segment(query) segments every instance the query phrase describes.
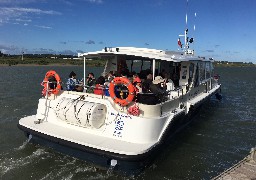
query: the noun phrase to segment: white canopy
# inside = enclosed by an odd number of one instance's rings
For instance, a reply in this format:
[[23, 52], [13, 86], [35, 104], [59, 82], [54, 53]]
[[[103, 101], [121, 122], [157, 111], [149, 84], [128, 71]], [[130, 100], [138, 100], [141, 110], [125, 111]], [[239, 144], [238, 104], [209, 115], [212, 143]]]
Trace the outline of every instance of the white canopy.
[[130, 59], [138, 59], [159, 60], [176, 62], [187, 61], [208, 61], [204, 59], [206, 58], [198, 57], [194, 56], [191, 52], [191, 54], [187, 54], [184, 52], [165, 51], [161, 50], [144, 48], [127, 47], [123, 47], [107, 48], [107, 47], [99, 51], [84, 53], [79, 53], [78, 56], [81, 57], [91, 58], [96, 57], [100, 57], [118, 55], [122, 55], [129, 56]]

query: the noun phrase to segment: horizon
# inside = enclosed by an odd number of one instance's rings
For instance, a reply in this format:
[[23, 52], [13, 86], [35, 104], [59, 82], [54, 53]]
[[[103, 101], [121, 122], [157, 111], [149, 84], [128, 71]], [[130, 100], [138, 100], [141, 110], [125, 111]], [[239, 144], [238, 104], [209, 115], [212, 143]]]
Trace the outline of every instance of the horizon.
[[[78, 54], [70, 55], [72, 54], [11, 54], [13, 55], [9, 54], [4, 54], [2, 53], [3, 56], [1, 57], [5, 57], [7, 58], [11, 56], [12, 58], [12, 56], [19, 57], [19, 55], [21, 59], [24, 58], [24, 59], [27, 58], [34, 58], [32, 57], [26, 57], [26, 55], [33, 56], [40, 56], [45, 55], [45, 57], [42, 58], [48, 58], [47, 56], [61, 56], [58, 58], [76, 58], [78, 57], [79, 59]], [[217, 59], [209, 58], [211, 60], [216, 63], [239, 63], [248, 64], [252, 64], [256, 65], [256, 63], [243, 61], [229, 61]], [[80, 57], [81, 61], [82, 60], [84, 59]], [[0, 54], [1, 56], [1, 52], [0, 50]], [[54, 57], [56, 58], [58, 57]]]
[[[138, 1], [132, 0], [128, 1], [102, 0], [78, 0], [74, 2], [70, 0], [58, 0], [54, 1], [46, 0], [1, 0], [0, 5], [0, 51], [5, 54], [13, 54], [18, 55], [24, 52], [24, 54], [66, 54], [73, 55], [79, 53], [100, 50], [106, 47], [121, 47], [126, 46], [177, 51], [179, 49], [177, 42], [179, 35], [184, 34], [185, 29], [189, 28], [188, 37], [193, 37], [195, 41], [191, 46], [198, 55], [219, 60], [234, 62], [249, 62], [256, 63], [256, 57], [254, 39], [253, 35], [256, 30], [256, 24], [254, 23], [256, 19], [256, 13], [253, 8], [256, 7], [256, 1], [250, 0], [241, 1], [239, 0], [233, 0], [230, 6], [230, 2], [218, 0], [213, 1], [209, 0], [202, 1], [196, 0], [175, 0], [171, 1], [167, 0], [142, 0]], [[186, 27], [185, 18], [186, 12], [188, 15], [188, 23]]]

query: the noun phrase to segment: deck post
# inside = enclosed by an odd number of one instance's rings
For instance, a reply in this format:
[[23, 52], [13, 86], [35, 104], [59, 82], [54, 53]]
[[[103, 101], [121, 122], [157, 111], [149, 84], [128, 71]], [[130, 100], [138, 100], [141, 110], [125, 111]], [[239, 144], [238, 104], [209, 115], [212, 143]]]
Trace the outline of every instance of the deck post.
[[85, 90], [86, 77], [86, 58], [84, 56], [84, 74], [83, 78], [84, 88]]
[[156, 69], [155, 64], [155, 59], [153, 59], [153, 64], [152, 71], [153, 75], [152, 73], [153, 76], [153, 80], [155, 80], [155, 67]]

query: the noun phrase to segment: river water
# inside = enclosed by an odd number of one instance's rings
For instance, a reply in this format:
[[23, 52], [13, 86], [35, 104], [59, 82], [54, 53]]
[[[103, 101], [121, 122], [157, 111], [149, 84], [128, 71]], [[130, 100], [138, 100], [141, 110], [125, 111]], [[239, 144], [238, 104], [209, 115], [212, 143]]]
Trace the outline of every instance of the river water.
[[[251, 148], [256, 146], [256, 68], [251, 67], [217, 68], [214, 70], [221, 76], [222, 92], [223, 98], [220, 102], [214, 98], [205, 104], [198, 114], [194, 117], [194, 121], [182, 131], [175, 136], [168, 147], [155, 159], [154, 163], [138, 176], [134, 177], [127, 177], [101, 169], [84, 161], [62, 154], [48, 148], [28, 143], [22, 131], [17, 128], [17, 124], [20, 118], [37, 113], [36, 112], [38, 100], [41, 96], [42, 87], [40, 83], [43, 79], [46, 72], [52, 69], [56, 70], [65, 82], [71, 70], [76, 72], [78, 77], [82, 78], [83, 68], [74, 66], [55, 67], [45, 66], [12, 66], [10, 67], [0, 67], [1, 76], [0, 77], [0, 179], [39, 179], [43, 180], [56, 179], [139, 179], [209, 179], [217, 175], [221, 172], [244, 158], [249, 152]], [[102, 68], [87, 68], [87, 72], [93, 72], [98, 75]]]

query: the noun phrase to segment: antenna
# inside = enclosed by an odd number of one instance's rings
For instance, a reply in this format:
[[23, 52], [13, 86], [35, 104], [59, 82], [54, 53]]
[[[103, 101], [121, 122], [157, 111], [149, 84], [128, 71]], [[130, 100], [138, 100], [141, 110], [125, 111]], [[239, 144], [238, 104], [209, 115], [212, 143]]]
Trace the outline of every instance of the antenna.
[[[192, 38], [188, 39], [190, 38], [186, 35], [188, 35], [188, 0], [185, 1], [187, 1], [186, 6], [186, 17], [185, 15], [186, 26], [185, 31], [183, 35], [179, 35], [180, 37], [184, 37], [184, 45], [183, 49], [186, 55], [187, 54], [193, 54], [194, 52], [193, 50], [189, 50], [189, 43], [193, 43], [194, 39], [195, 38]], [[179, 37], [178, 42], [178, 44], [182, 50], [182, 45]], [[195, 24], [194, 26], [194, 32], [195, 30]], [[196, 14], [195, 12], [195, 16], [196, 18]]]
[[194, 32], [196, 28], [196, 25], [195, 27], [197, 13], [195, 12], [194, 16], [195, 16], [194, 28]]
[[193, 48], [195, 48], [195, 43], [196, 29], [196, 20], [197, 14], [195, 11], [194, 16], [194, 25], [193, 30], [194, 28], [193, 37], [194, 35], [193, 40]]
[[186, 30], [187, 28], [188, 16], [187, 17], [188, 9], [188, 0], [187, 0], [186, 9], [186, 19], [185, 17], [186, 21]]
[[187, 37], [188, 27], [188, 14], [187, 16], [188, 12], [188, 0], [187, 0], [186, 7], [186, 19], [185, 17], [186, 21], [186, 26], [184, 35], [185, 47], [183, 47], [187, 49], [188, 47]]

